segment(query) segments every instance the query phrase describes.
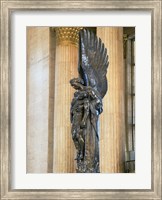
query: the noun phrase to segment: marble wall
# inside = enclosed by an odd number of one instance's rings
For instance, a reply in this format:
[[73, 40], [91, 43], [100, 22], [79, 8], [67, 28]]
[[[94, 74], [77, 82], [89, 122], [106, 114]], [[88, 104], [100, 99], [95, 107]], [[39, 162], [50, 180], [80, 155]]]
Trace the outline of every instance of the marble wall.
[[54, 55], [55, 39], [51, 32], [49, 28], [37, 27], [28, 27], [27, 30], [27, 93], [27, 149], [27, 173], [45, 173], [48, 171], [52, 171], [51, 162], [53, 159], [53, 151], [50, 150], [53, 145], [53, 123], [54, 85], [54, 59], [55, 61]]

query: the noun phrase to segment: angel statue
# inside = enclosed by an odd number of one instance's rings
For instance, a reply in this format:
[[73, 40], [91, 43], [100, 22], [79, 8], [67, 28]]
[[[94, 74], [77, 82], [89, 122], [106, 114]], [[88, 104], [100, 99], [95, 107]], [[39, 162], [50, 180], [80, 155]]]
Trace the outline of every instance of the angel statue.
[[72, 137], [77, 153], [76, 159], [77, 163], [77, 167], [76, 171], [79, 173], [100, 173], [99, 166], [99, 116], [103, 110], [102, 99], [105, 95], [107, 91], [107, 80], [106, 76], [108, 65], [108, 59], [107, 50], [101, 40], [102, 39], [96, 37], [93, 32], [85, 29], [82, 29], [79, 34], [79, 57], [78, 68], [79, 78], [73, 78], [70, 82], [71, 86], [76, 90], [73, 100], [72, 100], [70, 113], [72, 126], [71, 131]]

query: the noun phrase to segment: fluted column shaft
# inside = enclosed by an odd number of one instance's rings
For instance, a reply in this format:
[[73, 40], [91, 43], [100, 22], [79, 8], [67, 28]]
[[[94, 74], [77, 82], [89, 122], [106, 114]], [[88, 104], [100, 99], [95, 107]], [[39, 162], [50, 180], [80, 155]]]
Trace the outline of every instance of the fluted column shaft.
[[56, 47], [55, 74], [55, 88], [54, 111], [54, 158], [53, 156], [54, 161], [53, 172], [57, 173], [64, 173], [75, 172], [74, 155], [75, 157], [74, 145], [72, 139], [71, 133], [70, 112], [70, 107], [72, 98], [74, 93], [74, 89], [70, 85], [69, 81], [73, 78], [78, 76], [77, 68], [78, 60], [78, 36], [79, 28], [56, 28], [56, 37], [57, 43]]
[[109, 66], [107, 75], [108, 83], [108, 91], [106, 95], [103, 100], [104, 107], [103, 108], [103, 112], [100, 118], [100, 169], [101, 173], [106, 172], [112, 173], [123, 172], [124, 156], [124, 147], [125, 125], [125, 82], [124, 84], [125, 76], [125, 72], [123, 62], [123, 28], [111, 28], [107, 27], [102, 28], [98, 27], [97, 30], [97, 34], [101, 39], [104, 43], [108, 50], [109, 60]]

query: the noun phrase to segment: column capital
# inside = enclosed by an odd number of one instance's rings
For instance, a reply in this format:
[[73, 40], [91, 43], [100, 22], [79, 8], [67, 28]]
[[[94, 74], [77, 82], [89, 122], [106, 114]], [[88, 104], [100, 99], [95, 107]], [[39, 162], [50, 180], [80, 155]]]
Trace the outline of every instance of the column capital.
[[79, 27], [57, 27], [53, 29], [56, 31], [56, 41], [57, 45], [62, 44], [73, 44], [78, 46], [79, 38], [79, 31], [83, 28]]

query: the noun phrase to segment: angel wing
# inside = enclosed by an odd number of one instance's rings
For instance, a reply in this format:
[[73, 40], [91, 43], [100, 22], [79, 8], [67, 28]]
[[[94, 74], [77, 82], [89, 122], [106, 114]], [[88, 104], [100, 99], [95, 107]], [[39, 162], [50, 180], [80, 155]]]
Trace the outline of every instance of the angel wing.
[[78, 71], [80, 75], [80, 76], [84, 81], [84, 85], [86, 86], [90, 86], [96, 89], [100, 94], [102, 98], [104, 97], [107, 91], [107, 80], [106, 76], [108, 65], [108, 59], [107, 50], [102, 42], [100, 38], [97, 38], [92, 31], [89, 31], [85, 29], [84, 29], [80, 31], [79, 38], [79, 56]]

